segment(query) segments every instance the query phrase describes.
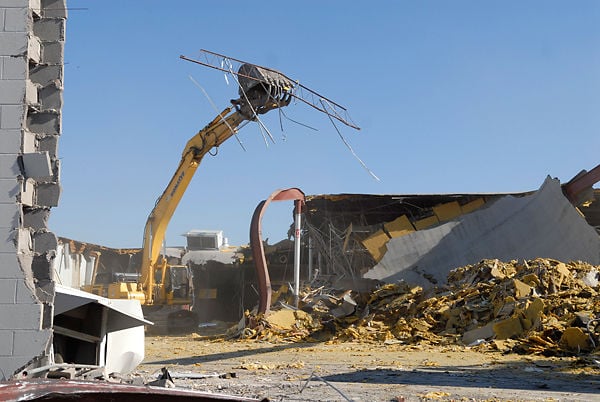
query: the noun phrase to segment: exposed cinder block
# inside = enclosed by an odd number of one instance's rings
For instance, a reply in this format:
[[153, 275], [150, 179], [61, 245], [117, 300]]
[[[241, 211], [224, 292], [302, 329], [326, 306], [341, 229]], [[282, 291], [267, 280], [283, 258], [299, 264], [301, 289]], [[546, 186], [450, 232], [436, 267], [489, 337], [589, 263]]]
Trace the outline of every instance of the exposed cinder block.
[[26, 71], [27, 73], [27, 61], [25, 56], [19, 57], [13, 57], [5, 56], [0, 58], [2, 66], [0, 69], [1, 73], [0, 75], [0, 79], [19, 79], [23, 80], [27, 78]]
[[28, 303], [36, 303], [37, 299], [35, 296], [35, 287], [33, 284], [33, 278], [31, 277], [29, 285], [26, 279], [20, 279], [16, 281], [16, 298], [15, 302], [19, 304]]
[[63, 103], [63, 92], [62, 88], [54, 84], [52, 84], [45, 87], [40, 88], [38, 97], [44, 111], [49, 109], [54, 110], [61, 110]]
[[57, 158], [58, 150], [58, 141], [59, 135], [46, 135], [44, 136], [38, 136], [38, 147], [39, 151], [43, 151], [49, 154], [51, 159]]
[[[51, 280], [41, 281], [38, 280], [34, 283], [36, 284], [35, 291], [36, 298], [43, 304], [54, 303], [55, 291], [55, 282]], [[16, 290], [19, 291], [19, 289]]]
[[26, 85], [25, 80], [0, 80], [0, 103], [5, 104], [21, 104], [25, 101]]
[[17, 278], [24, 278], [24, 273], [18, 260], [14, 249], [10, 252], [0, 252], [0, 279]]
[[28, 114], [27, 119], [27, 126], [30, 131], [35, 133], [56, 134], [60, 134], [61, 116], [58, 112], [43, 112], [39, 113], [33, 112]]
[[0, 154], [0, 178], [6, 179], [7, 178], [15, 178], [21, 174], [21, 172], [18, 161], [18, 154]]
[[15, 203], [0, 203], [0, 227], [15, 228], [20, 227], [22, 220], [22, 210], [21, 206]]
[[49, 342], [51, 342], [52, 335], [52, 331], [48, 329], [49, 330], [33, 331], [15, 331], [13, 351], [13, 355], [17, 356], [24, 355], [22, 356], [31, 355], [31, 350], [37, 350], [41, 351], [46, 349]]
[[37, 105], [39, 101], [38, 100], [38, 86], [29, 80], [26, 80], [25, 83], [26, 87], [25, 96], [25, 100], [28, 105]]
[[51, 232], [36, 232], [33, 236], [34, 252], [42, 254], [46, 253], [49, 251], [56, 251], [58, 244], [58, 240], [55, 234]]
[[8, 329], [19, 330], [17, 329], [41, 330], [42, 314], [42, 304], [23, 303], [25, 304], [0, 304], [0, 329]]
[[67, 18], [67, 7], [66, 0], [41, 0], [42, 13], [44, 18]]
[[22, 139], [20, 130], [14, 129], [0, 129], [0, 154], [16, 154], [21, 152], [21, 143]]
[[17, 292], [17, 279], [2, 279], [0, 282], [0, 304], [13, 304], [16, 302]]
[[2, 40], [0, 40], [0, 56], [9, 56], [26, 55], [28, 50], [29, 42], [28, 34], [25, 32], [2, 32]]
[[34, 256], [31, 264], [31, 268], [34, 278], [38, 281], [47, 281], [52, 279], [52, 267], [53, 255], [47, 254], [37, 255]]
[[5, 8], [4, 32], [26, 32], [30, 30], [31, 26], [31, 20], [29, 11], [29, 7], [19, 8], [11, 8]]
[[50, 41], [65, 41], [65, 20], [56, 18], [44, 18], [34, 22], [33, 26], [33, 30], [36, 36], [38, 36], [43, 42]]
[[64, 69], [62, 65], [49, 65], [41, 64], [31, 68], [29, 72], [29, 77], [31, 81], [42, 86], [45, 86], [55, 82], [56, 81], [62, 82], [63, 79]]
[[45, 208], [38, 208], [24, 207], [23, 216], [23, 227], [30, 228], [36, 231], [44, 229], [47, 227], [49, 217], [50, 213], [50, 210]]
[[36, 205], [41, 206], [49, 207], [53, 207], [58, 206], [58, 204], [61, 192], [61, 187], [59, 183], [39, 183], [36, 187]]
[[0, 356], [13, 356], [14, 332], [10, 330], [0, 330]]
[[42, 57], [41, 62], [48, 64], [64, 64], [64, 41], [58, 41], [56, 42], [42, 42]]
[[15, 203], [21, 187], [20, 184], [16, 178], [12, 179], [0, 179], [0, 203]]
[[0, 129], [22, 129], [25, 122], [25, 112], [26, 110], [24, 104], [18, 105], [0, 105]]
[[41, 180], [50, 178], [53, 174], [49, 156], [48, 152], [35, 152], [33, 153], [25, 153], [21, 156], [23, 164], [25, 177], [30, 178]]

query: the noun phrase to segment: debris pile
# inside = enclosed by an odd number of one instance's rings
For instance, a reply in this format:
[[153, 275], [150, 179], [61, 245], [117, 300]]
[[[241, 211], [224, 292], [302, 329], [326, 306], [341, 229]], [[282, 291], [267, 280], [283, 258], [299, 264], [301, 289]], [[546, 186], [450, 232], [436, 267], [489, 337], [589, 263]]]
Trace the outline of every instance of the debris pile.
[[486, 260], [450, 271], [446, 285], [428, 290], [404, 282], [384, 285], [369, 293], [344, 292], [340, 295], [323, 289], [304, 289], [298, 310], [282, 301], [278, 302], [283, 308], [264, 317], [246, 313], [244, 325], [238, 328], [236, 335], [243, 339], [255, 339], [274, 342], [343, 341], [397, 343], [411, 345], [440, 345], [459, 344], [471, 346], [486, 345], [499, 349], [522, 353], [537, 353], [547, 355], [594, 352], [599, 345], [600, 321], [599, 268], [583, 262], [564, 263], [556, 260], [539, 258], [534, 260], [502, 262], [497, 260]]

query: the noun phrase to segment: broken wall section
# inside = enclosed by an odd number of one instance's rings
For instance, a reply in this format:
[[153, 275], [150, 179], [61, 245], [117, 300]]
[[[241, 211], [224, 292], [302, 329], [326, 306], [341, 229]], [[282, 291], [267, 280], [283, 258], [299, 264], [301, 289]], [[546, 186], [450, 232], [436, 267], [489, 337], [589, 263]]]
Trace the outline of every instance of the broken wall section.
[[52, 360], [52, 322], [54, 295], [51, 267], [57, 245], [56, 236], [48, 230], [47, 223], [51, 207], [57, 206], [60, 194], [60, 167], [57, 155], [57, 146], [61, 128], [62, 91], [63, 85], [66, 0], [3, 0], [0, 4], [0, 282], [0, 380], [8, 379], [23, 368], [46, 364]]

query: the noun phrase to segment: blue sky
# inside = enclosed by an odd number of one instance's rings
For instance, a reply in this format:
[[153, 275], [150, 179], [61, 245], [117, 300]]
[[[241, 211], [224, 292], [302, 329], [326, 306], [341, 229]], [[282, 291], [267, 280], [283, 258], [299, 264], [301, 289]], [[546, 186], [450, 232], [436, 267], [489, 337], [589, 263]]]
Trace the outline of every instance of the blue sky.
[[[203, 48], [278, 70], [346, 107], [361, 131], [337, 125], [357, 154], [382, 181], [375, 181], [348, 151], [326, 116], [302, 104], [291, 104], [285, 111], [288, 116], [320, 130], [314, 132], [285, 119], [282, 133], [277, 112], [262, 118], [277, 141], [266, 147], [257, 124], [246, 125], [239, 133], [246, 151], [233, 138], [223, 145], [216, 157], [205, 156], [167, 231], [168, 245], [184, 244], [183, 232], [193, 229], [222, 229], [232, 244], [247, 244], [250, 219], [256, 205], [276, 189], [299, 187], [307, 194], [340, 193], [398, 194], [516, 192], [537, 189], [547, 175], [566, 181], [583, 169], [591, 169], [600, 162], [600, 2], [377, 1], [367, 2], [329, 1], [277, 2], [163, 1], [69, 0], [65, 62], [63, 126], [59, 147], [63, 191], [59, 206], [52, 211], [49, 228], [59, 235], [111, 247], [140, 247], [146, 218], [174, 172], [186, 141], [217, 115], [190, 77], [200, 83], [220, 110], [238, 93], [234, 85], [227, 85], [222, 73], [178, 59], [181, 54], [196, 59]], [[284, 238], [292, 219], [292, 202], [272, 203], [264, 219], [263, 235], [271, 244]]]

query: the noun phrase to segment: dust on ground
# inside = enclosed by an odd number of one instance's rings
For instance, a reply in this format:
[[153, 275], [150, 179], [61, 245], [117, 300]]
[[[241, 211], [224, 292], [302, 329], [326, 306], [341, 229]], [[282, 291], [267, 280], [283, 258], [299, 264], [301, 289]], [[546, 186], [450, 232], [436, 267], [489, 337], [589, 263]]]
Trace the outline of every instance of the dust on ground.
[[201, 332], [182, 336], [147, 336], [146, 341], [146, 358], [136, 373], [148, 379], [155, 379], [165, 366], [172, 375], [175, 385], [201, 391], [256, 398], [267, 398], [272, 401], [423, 401], [427, 400], [450, 401], [587, 401], [600, 400], [600, 356], [590, 355], [566, 357], [508, 354], [483, 346], [469, 347], [456, 345], [442, 346], [424, 346], [387, 343], [329, 342], [317, 343], [274, 343], [249, 340], [226, 340], [221, 337], [214, 337], [214, 327], [209, 337]]

